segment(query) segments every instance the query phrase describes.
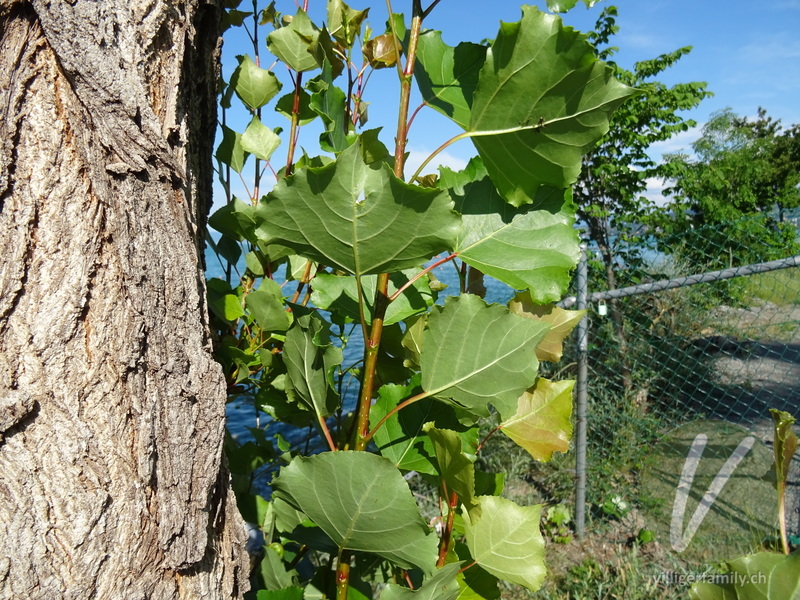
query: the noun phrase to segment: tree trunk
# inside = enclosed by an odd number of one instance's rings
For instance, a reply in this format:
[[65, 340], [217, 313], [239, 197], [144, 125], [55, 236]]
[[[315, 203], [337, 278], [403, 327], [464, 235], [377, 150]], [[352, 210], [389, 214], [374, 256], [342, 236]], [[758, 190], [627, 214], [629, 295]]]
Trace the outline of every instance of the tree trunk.
[[220, 8], [217, 3], [174, 0], [0, 0], [0, 391], [0, 599], [84, 599], [239, 598], [247, 586], [246, 537], [222, 461], [225, 393], [223, 375], [212, 357], [202, 264], [203, 234], [211, 193], [211, 153], [216, 120], [216, 73]]

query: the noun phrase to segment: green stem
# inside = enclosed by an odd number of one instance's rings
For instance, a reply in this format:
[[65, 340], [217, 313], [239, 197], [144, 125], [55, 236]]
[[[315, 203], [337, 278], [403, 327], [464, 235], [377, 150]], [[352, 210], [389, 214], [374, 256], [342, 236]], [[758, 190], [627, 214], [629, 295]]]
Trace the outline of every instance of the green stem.
[[790, 551], [787, 534], [787, 529], [785, 509], [785, 496], [786, 484], [784, 479], [783, 483], [779, 481], [778, 490], [778, 514], [781, 542], [784, 554], [788, 555]]
[[476, 448], [475, 452], [476, 456], [491, 436], [502, 428], [502, 424], [496, 427], [486, 435]]
[[356, 276], [356, 285], [359, 308], [359, 315], [365, 347], [369, 344], [369, 330], [367, 326], [364, 305], [365, 305], [363, 288], [360, 276]]
[[[380, 273], [377, 278], [376, 293], [373, 308], [373, 320], [365, 350], [365, 367], [359, 400], [357, 415], [357, 422], [353, 444], [354, 450], [361, 451], [365, 450], [369, 439], [369, 415], [376, 379], [377, 363], [386, 309], [389, 303], [388, 292], [389, 273]], [[422, 25], [422, 9], [420, 0], [413, 0], [412, 19], [406, 65], [402, 72], [401, 87], [396, 142], [394, 172], [397, 177], [402, 179], [404, 166], [404, 155], [407, 139], [407, 127], [411, 89], [417, 47]], [[387, 0], [390, 12], [391, 21], [391, 3]]]
[[397, 130], [395, 153], [395, 174], [398, 178], [403, 179], [405, 152], [408, 130], [408, 119], [412, 82], [416, 59], [417, 48], [422, 22], [422, 10], [420, 0], [413, 0], [413, 12], [407, 61], [401, 76], [401, 91]]
[[378, 274], [375, 301], [373, 307], [373, 320], [365, 350], [365, 367], [360, 396], [356, 429], [353, 447], [358, 451], [365, 450], [369, 439], [369, 415], [375, 383], [378, 357], [385, 313], [388, 302], [387, 292], [389, 273]]
[[340, 549], [337, 562], [336, 581], [336, 596], [337, 600], [347, 600], [349, 585], [350, 563], [350, 550]]
[[465, 132], [455, 136], [445, 142], [430, 154], [420, 166], [409, 181], [412, 182], [417, 179], [425, 167], [441, 152], [451, 145], [460, 140], [475, 136], [476, 134], [469, 132]]
[[448, 506], [448, 512], [446, 524], [440, 542], [439, 554], [437, 562], [437, 568], [441, 568], [445, 565], [452, 535], [455, 513], [458, 506], [458, 497], [456, 493], [452, 492], [449, 497]]
[[332, 438], [330, 431], [324, 419], [321, 414], [318, 414], [318, 423], [322, 432], [331, 451], [337, 451], [338, 449]]
[[399, 289], [389, 298], [390, 303], [398, 297], [409, 287], [420, 278], [424, 275], [430, 272], [435, 268], [457, 257], [459, 253], [454, 253], [432, 264], [415, 275]]
[[524, 131], [534, 130], [539, 131], [547, 124], [559, 121], [564, 119], [554, 119], [542, 124], [530, 125], [521, 125], [504, 129], [473, 131], [467, 131], [457, 135], [445, 142], [430, 155], [425, 160], [410, 179], [409, 181], [413, 181], [418, 178], [422, 171], [430, 162], [437, 155], [451, 145], [460, 140], [477, 137], [488, 137], [497, 136]]
[[393, 409], [379, 421], [373, 429], [366, 434], [365, 441], [368, 442], [386, 421], [401, 410], [409, 405], [429, 397], [430, 393], [423, 392], [404, 401]]
[[285, 175], [288, 176], [292, 174], [293, 164], [293, 157], [295, 152], [297, 140], [297, 135], [299, 124], [300, 100], [300, 93], [302, 89], [302, 72], [297, 72], [295, 80], [295, 86], [294, 99], [291, 117], [291, 127], [289, 137], [289, 146], [287, 154], [287, 161]]

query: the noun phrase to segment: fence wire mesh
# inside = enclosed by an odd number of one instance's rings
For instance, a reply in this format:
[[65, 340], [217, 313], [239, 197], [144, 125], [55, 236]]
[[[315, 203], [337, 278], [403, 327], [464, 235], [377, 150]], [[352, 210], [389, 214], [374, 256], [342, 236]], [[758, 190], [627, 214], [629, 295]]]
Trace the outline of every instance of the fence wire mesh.
[[[688, 229], [679, 235], [640, 230], [633, 235], [620, 235], [611, 249], [588, 245], [588, 336], [586, 505], [599, 507], [622, 488], [634, 484], [646, 452], [666, 431], [690, 420], [719, 419], [754, 429], [769, 430], [770, 408], [779, 408], [800, 417], [800, 266], [800, 239], [796, 235], [800, 212], [778, 218], [760, 216], [729, 223]], [[596, 301], [600, 292], [657, 281], [683, 279], [687, 286]], [[733, 270], [734, 278], [701, 283], [686, 277], [721, 270]], [[752, 275], [752, 264], [782, 260], [782, 268]], [[568, 360], [577, 360], [577, 346]]]

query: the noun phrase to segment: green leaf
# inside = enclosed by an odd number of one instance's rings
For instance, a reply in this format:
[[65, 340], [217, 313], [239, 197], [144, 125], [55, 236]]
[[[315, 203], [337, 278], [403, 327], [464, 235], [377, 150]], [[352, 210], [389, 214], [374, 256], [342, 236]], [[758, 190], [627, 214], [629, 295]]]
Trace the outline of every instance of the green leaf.
[[[540, 187], [533, 204], [517, 208], [511, 206], [500, 196], [491, 180], [481, 174], [480, 160], [474, 160], [463, 173], [454, 173], [448, 169], [442, 169], [439, 186], [455, 188], [452, 193], [457, 209], [462, 215], [462, 226], [456, 245], [459, 257], [470, 265], [516, 289], [528, 288], [538, 303], [559, 300], [566, 290], [571, 279], [570, 273], [577, 263], [579, 256], [579, 238], [574, 226], [574, 208], [569, 190]], [[472, 176], [474, 168], [479, 181], [464, 183], [464, 179]]]
[[429, 427], [426, 430], [433, 443], [438, 465], [440, 480], [446, 487], [448, 493], [455, 493], [474, 519], [480, 518], [481, 510], [480, 504], [475, 500], [475, 472], [473, 462], [463, 453], [460, 436], [454, 431]]
[[256, 277], [262, 277], [265, 275], [264, 270], [264, 261], [267, 260], [260, 251], [250, 251], [245, 256], [245, 265], [252, 275]]
[[497, 578], [476, 565], [468, 569], [458, 576], [458, 580], [460, 591], [457, 600], [496, 600], [501, 597]]
[[[434, 475], [438, 473], [433, 441], [423, 429], [424, 424], [431, 422], [440, 427], [464, 429], [459, 425], [453, 408], [428, 398], [411, 404], [394, 414], [377, 430], [373, 439], [381, 454], [401, 469]], [[370, 427], [374, 428], [389, 412], [418, 390], [420, 376], [414, 376], [408, 386], [387, 384], [378, 389], [378, 397], [370, 412]], [[477, 443], [477, 428], [471, 428], [464, 432], [460, 432], [459, 437], [462, 449], [474, 452], [473, 440]]]
[[236, 265], [242, 253], [242, 250], [239, 243], [234, 239], [226, 235], [221, 235], [217, 242], [214, 242], [212, 238], [209, 238], [209, 242], [213, 250], [222, 258], [232, 265]]
[[776, 480], [776, 488], [784, 484], [787, 480], [792, 460], [798, 448], [798, 439], [792, 428], [796, 420], [790, 413], [774, 409], [770, 409], [774, 424], [774, 445]]
[[462, 44], [455, 48], [445, 45], [437, 31], [421, 35], [417, 80], [425, 100], [465, 129], [486, 163], [489, 174], [504, 198], [516, 206], [532, 202], [541, 185], [564, 189], [577, 179], [581, 166], [581, 158], [607, 131], [609, 118], [614, 109], [636, 92], [612, 78], [613, 70], [595, 58], [594, 50], [584, 35], [562, 25], [558, 17], [542, 13], [532, 7], [523, 7], [523, 19], [516, 23], [503, 23], [495, 41], [489, 50], [473, 44]]
[[361, 137], [358, 141], [341, 153], [335, 163], [323, 167], [299, 169], [293, 176], [282, 179], [256, 209], [257, 235], [266, 244], [277, 243], [293, 248], [298, 254], [327, 265], [358, 275], [396, 271], [421, 264], [433, 256], [452, 247], [460, 221], [446, 193], [405, 184], [394, 175], [384, 162], [364, 163]]
[[509, 304], [509, 311], [524, 317], [547, 323], [552, 326], [537, 348], [536, 353], [539, 360], [554, 362], [561, 360], [563, 349], [563, 341], [579, 323], [585, 314], [586, 310], [574, 311], [566, 310], [552, 304], [542, 305], [534, 303], [529, 291], [516, 294]]
[[562, 25], [560, 18], [526, 6], [520, 23], [504, 23], [487, 55], [473, 99], [469, 131], [492, 179], [503, 196], [514, 206], [530, 203], [541, 186], [564, 188], [575, 182], [581, 170], [581, 157], [607, 132], [610, 115], [621, 103], [636, 92], [613, 78], [613, 69], [596, 59], [594, 49], [585, 35]]
[[[416, 471], [433, 475], [437, 473], [435, 464], [434, 449], [431, 441], [422, 429], [424, 424], [435, 419], [432, 411], [443, 404], [423, 401], [412, 404], [396, 413], [385, 422], [376, 432], [373, 439], [381, 455], [388, 459], [399, 469]], [[378, 391], [378, 397], [370, 412], [370, 429], [374, 428], [393, 408], [412, 395], [419, 382], [418, 377], [407, 386], [394, 384], [383, 385]]]
[[267, 38], [267, 45], [270, 52], [294, 70], [300, 72], [314, 70], [320, 66], [316, 54], [319, 41], [320, 31], [301, 8], [296, 13], [289, 24], [270, 33]]
[[280, 285], [271, 279], [264, 279], [259, 289], [251, 292], [245, 298], [245, 304], [261, 329], [265, 331], [286, 331], [290, 325], [290, 319], [283, 303], [283, 297]]
[[418, 368], [422, 345], [423, 334], [427, 323], [427, 315], [419, 315], [419, 316], [411, 318], [406, 322], [406, 330], [402, 339], [401, 344], [405, 351], [406, 358], [404, 364], [410, 368]]
[[286, 334], [283, 356], [292, 388], [298, 396], [301, 403], [316, 413], [320, 417], [326, 417], [333, 413], [338, 405], [338, 396], [333, 389], [333, 368], [342, 362], [342, 350], [331, 344], [328, 324], [314, 312], [297, 318]]
[[242, 135], [224, 125], [222, 127], [223, 137], [217, 149], [215, 156], [219, 161], [233, 169], [236, 173], [241, 173], [249, 153], [245, 151], [242, 145]]
[[338, 42], [346, 48], [350, 48], [353, 44], [356, 38], [360, 33], [362, 23], [368, 14], [369, 9], [361, 11], [352, 9], [341, 0], [329, 0], [327, 7], [327, 24], [330, 29], [330, 35]]
[[260, 566], [260, 571], [265, 585], [267, 589], [277, 591], [292, 587], [294, 583], [291, 572], [286, 570], [286, 566], [281, 557], [274, 549], [269, 546], [264, 546], [264, 554]]
[[294, 586], [276, 590], [259, 590], [256, 595], [257, 600], [303, 600], [303, 588]]
[[[351, 276], [339, 276], [320, 273], [314, 279], [312, 303], [320, 309], [333, 311], [359, 322], [358, 295], [356, 278]], [[411, 316], [426, 310], [436, 300], [427, 283], [427, 278], [420, 278], [387, 306], [383, 324], [388, 325], [402, 321]], [[365, 315], [367, 322], [372, 322], [372, 305], [374, 301], [377, 282], [377, 275], [361, 277], [361, 282], [365, 304]], [[392, 295], [416, 274], [417, 270], [407, 270], [390, 274], [388, 293]]]
[[535, 382], [538, 368], [534, 350], [550, 326], [511, 314], [504, 306], [488, 305], [478, 297], [469, 294], [446, 299], [444, 307], [435, 307], [428, 318], [427, 327], [424, 331], [420, 359], [423, 388], [429, 395], [464, 409], [472, 418], [489, 416], [488, 404], [492, 403], [505, 419], [515, 414], [518, 396]]
[[278, 498], [274, 498], [272, 502], [273, 506], [273, 510], [275, 517], [275, 526], [279, 532], [290, 533], [297, 527], [301, 525], [313, 525], [304, 513], [296, 509], [286, 502]]
[[418, 63], [414, 73], [422, 96], [427, 104], [449, 117], [464, 129], [468, 129], [474, 92], [478, 84], [478, 76], [486, 60], [487, 48], [478, 44], [463, 42], [454, 48], [446, 45], [441, 38], [441, 31], [428, 31], [419, 36], [417, 59]]
[[[548, 9], [553, 12], [562, 13], [569, 11], [577, 4], [578, 0], [547, 0]], [[582, 0], [586, 7], [590, 8], [596, 4], [597, 0]]]
[[338, 451], [294, 459], [288, 467], [283, 468], [278, 478], [273, 482], [274, 494], [308, 515], [340, 548], [376, 554], [404, 568], [420, 567], [426, 573], [433, 572], [438, 549], [437, 536], [431, 533], [412, 496], [407, 483], [399, 472], [389, 460], [366, 452]]
[[243, 134], [241, 138], [241, 145], [243, 150], [254, 155], [263, 160], [268, 160], [281, 143], [279, 136], [274, 133], [271, 129], [262, 124], [258, 117], [254, 116]]
[[[316, 119], [318, 115], [311, 107], [311, 97], [305, 90], [301, 89], [298, 96], [298, 124], [301, 126], [307, 125]], [[290, 120], [292, 119], [295, 99], [295, 92], [283, 95], [276, 103], [275, 110]]]
[[245, 18], [252, 15], [254, 13], [231, 9], [223, 12], [221, 26], [221, 30], [224, 31], [233, 26], [237, 27], [242, 26]]
[[517, 411], [513, 417], [501, 423], [501, 429], [505, 434], [539, 461], [549, 461], [554, 451], [567, 452], [572, 432], [571, 416], [572, 408], [572, 392], [575, 381], [563, 381], [553, 382], [540, 377], [533, 388], [524, 392], [519, 399]]
[[230, 86], [234, 89], [238, 97], [250, 108], [254, 110], [263, 106], [280, 91], [282, 84], [273, 73], [256, 65], [248, 55], [238, 56], [239, 64], [231, 76]]
[[330, 63], [325, 62], [322, 74], [309, 83], [309, 89], [313, 92], [310, 99], [309, 108], [320, 116], [325, 126], [325, 130], [320, 136], [320, 147], [327, 152], [339, 153], [350, 145], [351, 140], [348, 135], [350, 128], [346, 118], [346, 108], [347, 98], [345, 92], [333, 84], [333, 72]]
[[255, 233], [254, 208], [250, 205], [245, 203], [235, 196], [231, 202], [223, 206], [209, 217], [208, 224], [215, 229], [225, 235], [238, 241], [255, 239]]
[[421, 586], [415, 590], [392, 583], [387, 584], [380, 596], [380, 600], [455, 600], [459, 594], [459, 585], [456, 579], [462, 563], [456, 562], [437, 569], [434, 575], [424, 580]]
[[786, 600], [800, 598], [800, 553], [794, 553], [789, 555], [761, 552], [732, 560], [726, 563], [728, 579], [725, 583], [695, 583], [689, 593], [691, 600]]
[[233, 291], [228, 283], [218, 278], [212, 278], [207, 281], [207, 291], [209, 306], [210, 310], [220, 318], [229, 322], [233, 322], [237, 319], [245, 315], [241, 305], [241, 300]]
[[473, 520], [468, 513], [464, 515], [465, 534], [470, 553], [477, 564], [496, 577], [523, 586], [532, 591], [537, 591], [544, 581], [546, 573], [544, 558], [544, 541], [539, 529], [542, 505], [521, 507], [503, 497], [481, 496], [477, 498], [482, 508], [481, 517]]

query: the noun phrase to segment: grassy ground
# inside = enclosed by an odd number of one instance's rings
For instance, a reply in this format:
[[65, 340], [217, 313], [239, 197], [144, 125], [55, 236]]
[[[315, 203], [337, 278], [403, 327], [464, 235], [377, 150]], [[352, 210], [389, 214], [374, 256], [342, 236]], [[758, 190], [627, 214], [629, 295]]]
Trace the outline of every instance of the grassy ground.
[[[549, 575], [542, 589], [535, 593], [509, 584], [501, 588], [501, 600], [686, 600], [691, 578], [717, 572], [719, 561], [757, 549], [770, 525], [760, 526], [756, 533], [749, 530], [748, 522], [773, 517], [772, 487], [759, 478], [770, 459], [766, 448], [759, 446], [735, 472], [736, 479], [723, 491], [692, 542], [692, 552], [676, 553], [670, 547], [669, 520], [677, 482], [664, 480], [665, 474], [680, 473], [686, 448], [681, 448], [668, 457], [676, 442], [671, 437], [650, 452], [651, 462], [641, 460], [640, 449], [627, 445], [629, 455], [626, 460], [623, 445], [615, 446], [619, 452], [611, 458], [615, 464], [603, 465], [604, 494], [624, 494], [625, 510], [613, 515], [614, 510], [595, 503], [587, 516], [586, 534], [579, 540], [573, 533], [573, 522], [560, 528], [547, 518], [545, 509], [542, 526], [547, 544], [546, 559]], [[503, 435], [491, 438], [478, 464], [478, 469], [505, 472], [506, 478], [503, 495], [520, 504], [564, 505], [570, 512], [573, 507], [574, 456], [556, 454], [551, 463], [535, 462]], [[715, 427], [730, 428], [716, 433], [698, 422], [685, 426], [677, 437], [691, 442], [697, 432], [708, 433], [708, 446], [695, 478], [684, 522], [689, 520], [706, 488], [739, 441], [733, 437], [742, 429], [716, 422]], [[735, 531], [730, 525], [730, 511], [749, 511]], [[642, 534], [643, 530], [652, 532], [654, 539], [649, 541]]]
[[753, 275], [747, 278], [746, 288], [748, 295], [782, 306], [791, 305], [800, 305], [800, 268], [795, 267], [772, 272]]

